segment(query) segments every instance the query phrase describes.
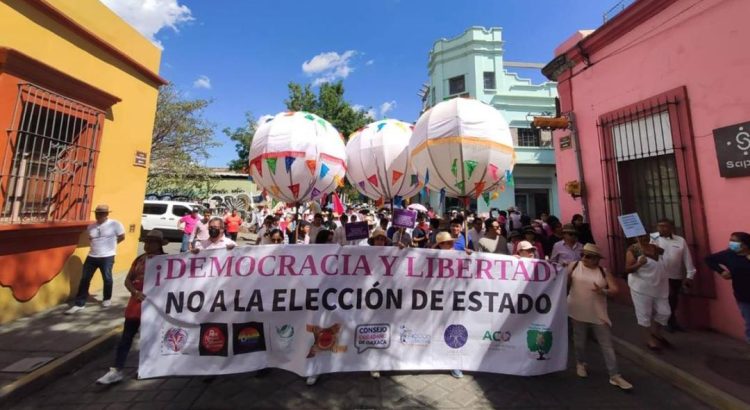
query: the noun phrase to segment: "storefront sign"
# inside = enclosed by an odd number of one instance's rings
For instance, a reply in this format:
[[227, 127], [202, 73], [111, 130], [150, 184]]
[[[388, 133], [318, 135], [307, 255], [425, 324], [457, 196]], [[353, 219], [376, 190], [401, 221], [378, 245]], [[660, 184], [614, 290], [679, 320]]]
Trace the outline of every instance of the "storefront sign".
[[571, 136], [565, 136], [560, 138], [559, 143], [559, 147], [561, 150], [568, 149], [572, 147], [572, 141]]
[[320, 245], [284, 245], [278, 246], [250, 246], [153, 257], [146, 262], [144, 293], [148, 295], [142, 306], [139, 378], [246, 373], [267, 367], [284, 369], [303, 376], [336, 372], [458, 369], [529, 376], [565, 370], [568, 360], [566, 277], [558, 267], [547, 261], [483, 253], [467, 254], [454, 250], [401, 249], [390, 247]]
[[725, 127], [713, 130], [720, 173], [721, 176], [727, 178], [735, 177], [750, 176], [750, 122], [746, 122]]

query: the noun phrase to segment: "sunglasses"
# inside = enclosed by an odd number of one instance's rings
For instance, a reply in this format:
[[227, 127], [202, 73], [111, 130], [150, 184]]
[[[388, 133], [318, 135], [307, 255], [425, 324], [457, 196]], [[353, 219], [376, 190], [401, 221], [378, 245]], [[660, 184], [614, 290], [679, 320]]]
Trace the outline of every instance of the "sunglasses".
[[272, 238], [271, 241], [273, 243], [283, 243], [283, 238]]
[[597, 260], [602, 258], [601, 257], [596, 255], [586, 254], [582, 254], [581, 257], [583, 259], [593, 259]]

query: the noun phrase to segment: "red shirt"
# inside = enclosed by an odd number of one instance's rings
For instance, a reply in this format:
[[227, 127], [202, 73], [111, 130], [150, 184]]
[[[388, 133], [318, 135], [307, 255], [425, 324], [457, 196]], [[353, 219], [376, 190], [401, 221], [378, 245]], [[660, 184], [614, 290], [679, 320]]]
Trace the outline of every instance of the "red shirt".
[[241, 217], [239, 215], [235, 216], [230, 215], [225, 218], [226, 232], [231, 233], [235, 233], [239, 232], [240, 224], [241, 226], [242, 221]]

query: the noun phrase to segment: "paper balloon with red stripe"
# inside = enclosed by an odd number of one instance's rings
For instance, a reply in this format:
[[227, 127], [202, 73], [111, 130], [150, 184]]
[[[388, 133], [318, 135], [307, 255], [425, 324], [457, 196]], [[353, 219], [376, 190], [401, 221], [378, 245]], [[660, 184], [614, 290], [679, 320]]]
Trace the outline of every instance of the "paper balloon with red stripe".
[[314, 114], [303, 112], [282, 112], [259, 125], [251, 144], [249, 156], [250, 174], [256, 184], [270, 193], [272, 198], [289, 203], [299, 203], [320, 199], [336, 189], [346, 172], [345, 147], [343, 139], [338, 131], [326, 120]]
[[412, 131], [412, 125], [392, 118], [371, 123], [353, 133], [346, 144], [347, 164], [347, 177], [351, 184], [361, 193], [371, 199], [389, 201], [396, 197], [407, 198], [417, 194], [421, 188], [416, 172], [410, 163], [408, 146]]
[[515, 153], [510, 129], [507, 122], [498, 110], [489, 105], [474, 99], [455, 98], [437, 104], [421, 115], [416, 124], [409, 145], [412, 161], [420, 179], [428, 188], [439, 191], [444, 190], [446, 196], [460, 198], [479, 198], [483, 193], [496, 190], [512, 171], [515, 161]]

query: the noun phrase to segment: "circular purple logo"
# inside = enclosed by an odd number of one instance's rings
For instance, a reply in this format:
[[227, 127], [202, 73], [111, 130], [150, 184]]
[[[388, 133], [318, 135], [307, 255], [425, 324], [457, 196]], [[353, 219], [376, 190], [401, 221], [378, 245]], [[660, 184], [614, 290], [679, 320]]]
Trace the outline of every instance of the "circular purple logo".
[[467, 329], [462, 325], [458, 324], [454, 324], [447, 327], [444, 332], [444, 339], [447, 345], [452, 348], [457, 349], [465, 345], [468, 339], [468, 333]]

